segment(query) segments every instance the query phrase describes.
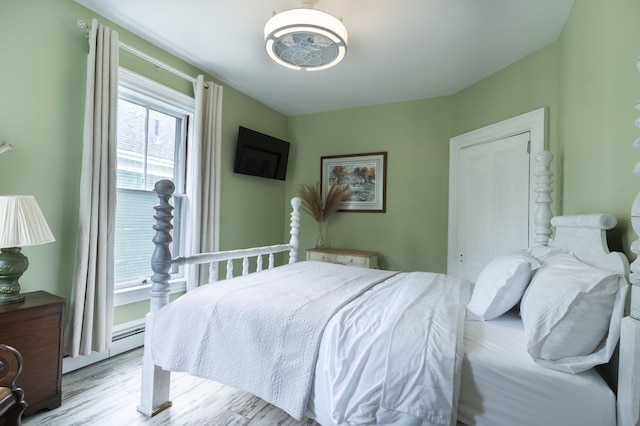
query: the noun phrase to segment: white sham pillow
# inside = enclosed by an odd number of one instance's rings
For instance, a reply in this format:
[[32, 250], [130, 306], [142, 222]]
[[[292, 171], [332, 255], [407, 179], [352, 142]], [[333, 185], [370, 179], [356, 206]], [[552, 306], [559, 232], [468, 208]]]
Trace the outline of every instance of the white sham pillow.
[[555, 247], [549, 247], [545, 245], [540, 245], [521, 250], [519, 252], [529, 255], [536, 259], [541, 264], [548, 259], [562, 252], [562, 249]]
[[476, 281], [471, 299], [467, 307], [468, 319], [487, 321], [498, 317], [516, 306], [521, 299], [532, 276], [532, 271], [541, 266], [532, 256], [519, 252], [509, 254], [495, 258], [484, 267]]
[[581, 262], [570, 253], [561, 253], [547, 259], [536, 272], [522, 299], [520, 311], [524, 326], [528, 352], [535, 362], [550, 368], [573, 373], [584, 371], [596, 365], [608, 362], [619, 337], [619, 323], [622, 318], [627, 287], [625, 279], [610, 271], [599, 269]]

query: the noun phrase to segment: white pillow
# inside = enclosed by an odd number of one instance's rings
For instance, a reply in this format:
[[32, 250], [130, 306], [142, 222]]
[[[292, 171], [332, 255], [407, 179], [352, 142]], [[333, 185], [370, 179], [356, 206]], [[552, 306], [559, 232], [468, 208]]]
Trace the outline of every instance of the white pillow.
[[529, 255], [536, 259], [536, 260], [542, 264], [547, 259], [552, 257], [562, 252], [561, 248], [553, 247], [549, 247], [545, 245], [540, 245], [521, 250], [519, 252]]
[[532, 271], [541, 266], [533, 257], [523, 253], [512, 253], [495, 259], [485, 266], [479, 275], [474, 287], [472, 298], [467, 306], [467, 310], [470, 319], [486, 321], [496, 318], [513, 308], [520, 300], [532, 276]]
[[599, 364], [608, 362], [619, 337], [619, 323], [622, 318], [627, 287], [625, 279], [612, 272], [596, 268], [579, 261], [573, 254], [561, 253], [547, 259], [536, 272], [522, 299], [520, 312], [523, 321], [528, 351], [535, 362], [554, 369], [575, 373], [588, 369]]

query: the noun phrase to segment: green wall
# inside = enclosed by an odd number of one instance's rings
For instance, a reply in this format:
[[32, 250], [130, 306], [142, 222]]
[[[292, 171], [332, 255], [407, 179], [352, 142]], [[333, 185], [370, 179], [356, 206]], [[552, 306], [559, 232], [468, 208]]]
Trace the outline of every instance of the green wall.
[[565, 214], [602, 211], [617, 216], [618, 226], [610, 239], [615, 248], [629, 253], [630, 242], [638, 238], [629, 225], [629, 216], [632, 203], [640, 187], [640, 181], [632, 175], [635, 163], [640, 159], [640, 152], [633, 148], [633, 142], [640, 134], [633, 122], [640, 113], [633, 106], [640, 98], [640, 74], [635, 66], [640, 50], [640, 2], [633, 0], [598, 1], [594, 0], [577, 0], [574, 5], [560, 38], [559, 119], [558, 143], [559, 161], [563, 170], [562, 205]]
[[556, 41], [521, 59], [477, 83], [453, 95], [453, 114], [451, 135], [455, 136], [541, 108], [545, 108], [546, 134], [546, 148], [555, 155], [550, 167], [553, 174], [552, 210], [555, 215], [561, 212], [560, 196], [561, 178], [560, 163], [557, 159], [558, 155], [557, 141], [558, 123], [558, 100], [559, 42]]
[[[634, 65], [640, 51], [640, 28], [637, 24], [640, 2], [633, 0], [600, 1], [576, 0], [567, 22], [558, 40], [519, 60], [509, 66], [449, 97], [413, 102], [350, 109], [289, 118], [290, 134], [296, 140], [298, 161], [293, 180], [287, 186], [288, 195], [294, 195], [300, 183], [310, 183], [318, 180], [320, 156], [380, 150], [389, 151], [388, 198], [390, 208], [386, 214], [340, 213], [330, 220], [330, 246], [381, 251], [383, 258], [382, 267], [393, 269], [423, 269], [441, 272], [446, 271], [448, 148], [449, 138], [543, 107], [547, 110], [547, 147], [553, 154], [553, 214], [608, 213], [617, 217], [619, 225], [610, 235], [610, 246], [630, 254], [629, 245], [637, 237], [629, 227], [628, 215], [639, 186], [632, 174], [633, 166], [640, 156], [631, 146], [639, 132], [632, 123], [639, 112], [632, 107], [640, 97], [640, 77]], [[303, 223], [302, 246], [309, 247], [315, 242], [315, 227], [307, 217]]]
[[[640, 185], [631, 173], [639, 155], [631, 143], [640, 133], [633, 123], [638, 113], [633, 106], [640, 97], [640, 76], [635, 67], [640, 49], [640, 3], [635, 0], [576, 0], [560, 39], [452, 96], [289, 117], [282, 115], [224, 84], [222, 137], [221, 248], [275, 243], [288, 236], [289, 197], [296, 195], [299, 184], [319, 181], [321, 156], [383, 151], [388, 152], [387, 213], [338, 213], [328, 221], [328, 242], [331, 246], [380, 251], [383, 269], [446, 271], [449, 138], [544, 106], [547, 110], [548, 147], [554, 154], [554, 212], [568, 214], [600, 211], [615, 214], [621, 226], [613, 235], [614, 243], [629, 253], [629, 242], [637, 237], [628, 226], [629, 209]], [[0, 10], [0, 140], [13, 144], [14, 150], [0, 156], [0, 193], [35, 195], [57, 239], [55, 243], [24, 249], [32, 264], [21, 281], [24, 291], [43, 290], [69, 298], [76, 244], [86, 57], [88, 48], [83, 31], [77, 28], [77, 19], [89, 20], [96, 15], [71, 0], [2, 0]], [[238, 124], [291, 141], [290, 166], [286, 183], [233, 174], [232, 165]], [[99, 16], [99, 21], [119, 31], [121, 40], [193, 76], [200, 71]], [[191, 84], [123, 52], [121, 65], [189, 94]], [[116, 309], [115, 324], [140, 317], [147, 306], [146, 302]], [[303, 250], [314, 245], [317, 231], [310, 217], [303, 215], [301, 241]]]
[[[380, 267], [384, 269], [407, 270], [413, 269], [445, 272], [447, 231], [448, 167], [448, 142], [451, 117], [451, 100], [447, 98], [434, 98], [417, 101], [389, 104], [292, 117], [289, 120], [290, 138], [295, 141], [295, 151], [287, 191], [289, 196], [295, 196], [300, 183], [315, 184], [320, 178], [321, 156], [387, 151], [387, 165], [386, 213], [338, 212], [327, 221], [327, 246], [377, 251], [381, 254]], [[303, 214], [301, 248], [314, 247], [317, 232], [315, 224], [309, 215]]]
[[[57, 241], [43, 246], [26, 247], [23, 251], [30, 259], [30, 267], [21, 280], [22, 292], [43, 290], [69, 299], [71, 292], [78, 223], [78, 199], [82, 142], [87, 44], [85, 32], [77, 27], [78, 18], [89, 22], [95, 17], [118, 32], [122, 41], [194, 77], [202, 72], [70, 0], [3, 0], [0, 5], [0, 140], [10, 142], [15, 149], [0, 156], [0, 195], [25, 194], [35, 196]], [[284, 200], [284, 182], [235, 175], [232, 170], [238, 124], [281, 138], [287, 137], [287, 118], [223, 83], [224, 88], [222, 121], [221, 220], [220, 247], [229, 248], [279, 241], [286, 225], [282, 207]], [[124, 51], [121, 55], [121, 65], [192, 96], [192, 84], [152, 65]], [[138, 303], [134, 305], [116, 308], [114, 324], [141, 317], [148, 309], [148, 303]], [[260, 211], [267, 226], [255, 217], [255, 211]], [[205, 74], [206, 81], [213, 77]]]
[[[640, 97], [640, 75], [636, 69], [636, 59], [640, 51], [640, 28], [637, 24], [640, 8], [638, 0], [576, 0], [559, 39], [488, 77], [448, 97], [421, 101], [359, 108], [289, 118], [290, 136], [296, 140], [297, 160], [293, 181], [287, 184], [288, 196], [294, 195], [300, 183], [311, 183], [319, 179], [320, 156], [354, 152], [389, 151], [388, 214], [339, 213], [329, 222], [330, 246], [381, 251], [383, 258], [382, 267], [392, 269], [423, 269], [441, 272], [446, 271], [446, 251], [448, 155], [449, 138], [543, 107], [547, 110], [547, 147], [553, 154], [553, 214], [608, 213], [617, 217], [619, 226], [609, 236], [611, 247], [630, 254], [629, 243], [637, 238], [629, 226], [629, 212], [640, 185], [631, 173], [640, 154], [632, 148], [633, 141], [640, 133], [633, 123], [639, 112], [632, 107]], [[316, 230], [308, 216], [303, 222], [302, 245], [309, 248], [314, 242]]]
[[629, 213], [640, 183], [631, 173], [640, 154], [631, 146], [640, 133], [633, 123], [639, 112], [633, 107], [640, 97], [640, 74], [636, 68], [636, 60], [640, 51], [640, 27], [637, 23], [640, 15], [640, 2], [633, 0], [600, 1], [596, 0], [576, 0], [561, 34], [558, 40], [482, 81], [454, 95], [454, 114], [452, 134], [458, 134], [543, 106], [548, 107], [548, 147], [554, 154], [553, 170], [554, 174], [553, 210], [555, 214], [577, 214], [601, 212], [614, 215], [618, 220], [618, 227], [608, 235], [611, 248], [623, 251], [633, 259], [629, 244], [638, 237], [629, 225]]
[[[451, 96], [299, 116], [289, 118], [290, 136], [297, 144], [292, 179], [287, 188], [288, 196], [294, 196], [300, 183], [313, 183], [319, 180], [321, 156], [380, 151], [388, 151], [387, 213], [365, 213], [339, 212], [328, 221], [329, 246], [378, 251], [382, 255], [381, 267], [386, 269], [446, 272], [448, 207], [448, 169], [449, 139], [454, 136], [543, 107], [547, 108], [548, 131], [551, 148], [556, 137], [558, 100], [557, 96], [559, 47], [557, 41], [533, 53], [489, 77]], [[315, 242], [315, 225], [308, 215], [303, 215], [302, 248], [312, 247]]]

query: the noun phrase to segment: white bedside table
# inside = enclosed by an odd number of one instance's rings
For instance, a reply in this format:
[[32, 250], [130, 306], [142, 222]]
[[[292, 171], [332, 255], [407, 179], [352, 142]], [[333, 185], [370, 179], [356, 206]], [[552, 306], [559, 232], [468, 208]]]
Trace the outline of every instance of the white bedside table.
[[336, 263], [361, 267], [368, 268], [378, 268], [378, 252], [328, 248], [313, 248], [306, 250], [306, 259], [320, 261]]

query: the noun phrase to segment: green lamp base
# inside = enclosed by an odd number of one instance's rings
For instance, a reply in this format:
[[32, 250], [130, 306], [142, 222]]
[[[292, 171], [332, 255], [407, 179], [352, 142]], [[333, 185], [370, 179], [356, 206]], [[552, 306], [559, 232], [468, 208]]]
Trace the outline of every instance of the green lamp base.
[[29, 264], [27, 257], [23, 255], [17, 246], [12, 248], [4, 248], [0, 249], [0, 305], [23, 302], [25, 298], [20, 293], [20, 286], [18, 280], [27, 269]]
[[17, 294], [19, 295], [9, 296], [0, 296], [0, 305], [3, 305], [17, 303], [22, 302], [25, 300], [25, 296], [21, 294]]

